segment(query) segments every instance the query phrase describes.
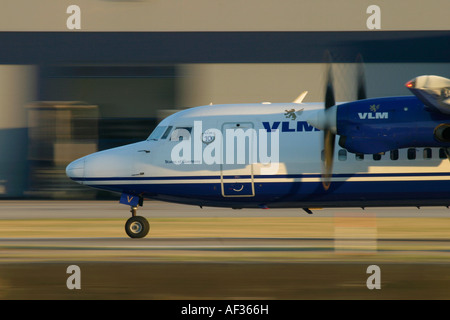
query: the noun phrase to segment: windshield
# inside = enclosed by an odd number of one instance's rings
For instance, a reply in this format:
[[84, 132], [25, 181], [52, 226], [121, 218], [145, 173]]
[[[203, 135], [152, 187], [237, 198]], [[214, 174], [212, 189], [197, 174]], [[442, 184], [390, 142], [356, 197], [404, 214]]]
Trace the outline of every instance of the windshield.
[[154, 130], [150, 135], [147, 140], [155, 140], [155, 141], [159, 139], [165, 131], [167, 127], [165, 126], [159, 126], [154, 129]]
[[168, 136], [172, 128], [172, 126], [159, 126], [154, 129], [154, 130], [150, 135], [147, 140], [147, 141], [152, 140], [156, 141], [159, 139], [166, 139]]

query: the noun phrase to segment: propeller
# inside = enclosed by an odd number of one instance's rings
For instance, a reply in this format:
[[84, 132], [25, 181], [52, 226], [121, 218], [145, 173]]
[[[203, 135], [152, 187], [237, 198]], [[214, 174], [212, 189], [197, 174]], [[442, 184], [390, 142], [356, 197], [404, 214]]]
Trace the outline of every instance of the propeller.
[[[367, 97], [366, 90], [365, 77], [364, 66], [362, 56], [361, 54], [358, 54], [356, 60], [355, 59], [356, 71], [356, 99], [359, 100], [366, 99]], [[342, 135], [341, 135], [339, 139], [339, 145], [343, 148], [345, 148], [345, 144], [347, 137]]]
[[358, 54], [357, 59], [356, 57], [357, 79], [357, 100], [360, 100], [368, 98], [367, 97], [366, 91], [365, 76], [363, 60], [361, 54]]
[[[333, 167], [334, 159], [335, 143], [337, 131], [336, 125], [337, 121], [337, 108], [334, 94], [332, 64], [331, 54], [327, 51], [325, 54], [325, 61], [327, 64], [324, 109], [319, 111], [310, 119], [308, 121], [311, 125], [323, 131], [323, 161], [321, 179], [324, 190], [330, 189]], [[363, 61], [361, 55], [358, 55], [355, 62], [356, 64], [357, 100], [366, 99], [366, 91], [364, 69]], [[341, 136], [342, 141], [345, 141], [345, 137]]]
[[323, 149], [324, 154], [322, 172], [322, 184], [324, 189], [328, 190], [331, 184], [332, 171], [334, 159], [335, 139], [336, 135], [334, 130], [332, 130], [331, 125], [329, 120], [330, 116], [330, 110], [335, 104], [335, 100], [333, 84], [333, 79], [331, 59], [331, 54], [327, 51], [325, 55], [325, 60], [327, 64], [327, 75], [325, 93], [325, 100], [324, 115], [325, 121], [323, 121], [323, 129], [324, 133], [323, 140]]

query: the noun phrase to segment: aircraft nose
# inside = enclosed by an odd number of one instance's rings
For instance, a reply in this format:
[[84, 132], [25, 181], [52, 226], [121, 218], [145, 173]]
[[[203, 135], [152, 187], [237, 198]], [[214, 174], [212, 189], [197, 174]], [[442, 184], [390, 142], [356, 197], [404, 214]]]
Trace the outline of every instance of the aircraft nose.
[[66, 175], [70, 178], [75, 181], [80, 180], [84, 178], [85, 158], [80, 158], [70, 163], [66, 168]]

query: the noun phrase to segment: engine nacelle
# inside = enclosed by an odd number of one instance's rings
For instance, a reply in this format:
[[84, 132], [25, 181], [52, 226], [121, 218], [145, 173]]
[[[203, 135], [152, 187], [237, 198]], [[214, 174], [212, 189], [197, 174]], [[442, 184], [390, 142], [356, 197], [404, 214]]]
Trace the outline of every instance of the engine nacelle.
[[336, 133], [341, 136], [338, 144], [350, 152], [357, 153], [374, 154], [396, 149], [414, 147], [450, 147], [450, 116], [437, 112], [429, 111], [417, 97], [413, 96], [407, 97], [395, 97], [368, 99], [341, 104], [337, 106], [336, 117]]

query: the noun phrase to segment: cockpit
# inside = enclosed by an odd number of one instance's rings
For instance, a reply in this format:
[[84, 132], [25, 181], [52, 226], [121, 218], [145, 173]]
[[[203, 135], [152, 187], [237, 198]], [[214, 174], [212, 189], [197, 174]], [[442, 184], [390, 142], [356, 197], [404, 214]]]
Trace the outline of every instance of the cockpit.
[[164, 140], [168, 138], [172, 141], [180, 141], [185, 139], [189, 139], [190, 135], [192, 132], [192, 127], [187, 127], [185, 126], [181, 127], [177, 127], [173, 130], [173, 126], [157, 126], [150, 135], [147, 139], [147, 141], [153, 141]]
[[150, 135], [147, 139], [147, 141], [157, 141], [160, 139], [166, 139], [169, 135], [172, 130], [173, 126], [157, 126]]

